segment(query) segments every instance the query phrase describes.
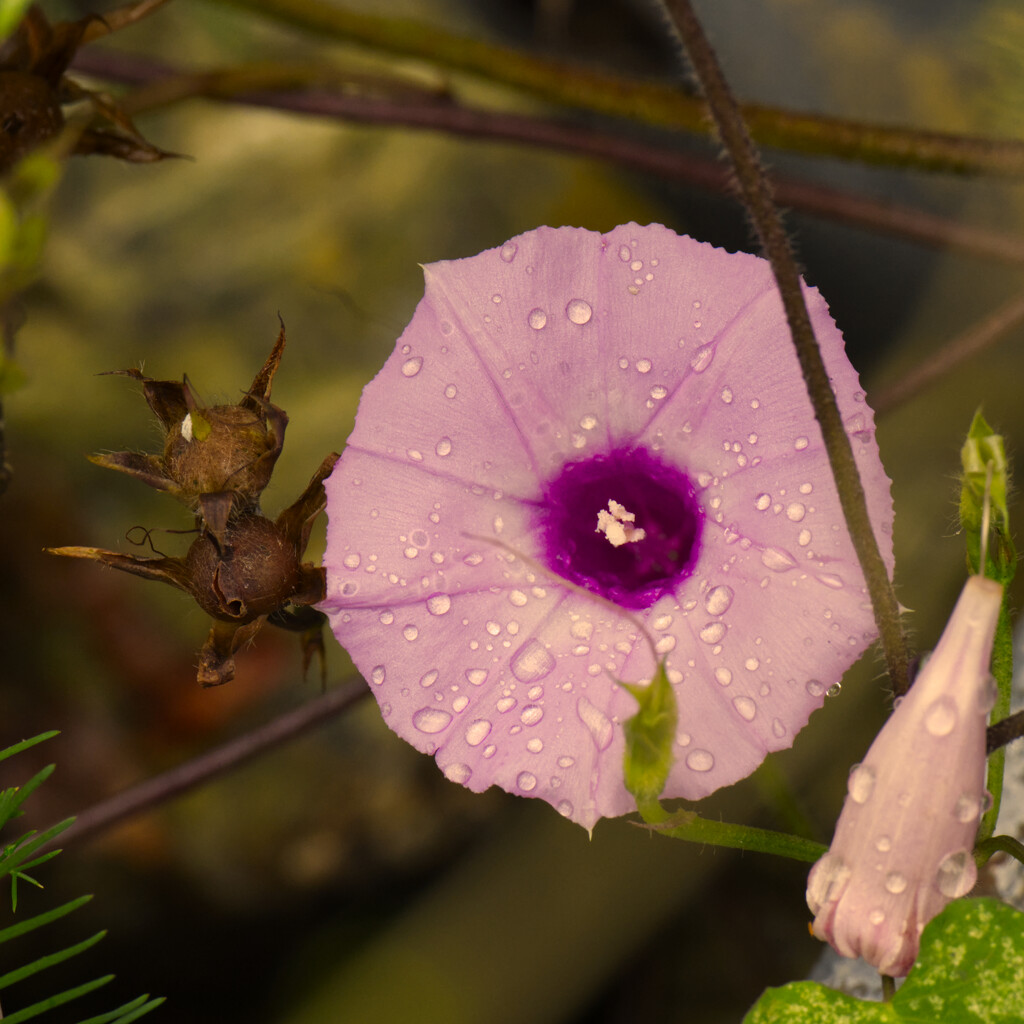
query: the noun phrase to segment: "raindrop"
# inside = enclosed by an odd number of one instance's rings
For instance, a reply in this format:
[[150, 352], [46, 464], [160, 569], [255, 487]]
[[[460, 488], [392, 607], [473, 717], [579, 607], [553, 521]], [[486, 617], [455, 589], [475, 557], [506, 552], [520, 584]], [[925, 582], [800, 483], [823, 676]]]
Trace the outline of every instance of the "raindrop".
[[427, 598], [426, 604], [428, 612], [433, 615], [438, 616], [446, 614], [450, 611], [452, 604], [450, 596], [440, 593], [436, 593]]
[[823, 584], [833, 589], [842, 589], [844, 585], [843, 579], [839, 576], [835, 574], [822, 573], [817, 575], [816, 579]]
[[666, 654], [672, 651], [676, 645], [676, 637], [670, 634], [660, 637], [655, 644], [655, 650], [657, 654]]
[[499, 712], [500, 713], [504, 714], [513, 709], [517, 703], [516, 699], [512, 697], [503, 697], [496, 702], [496, 707]]
[[808, 694], [815, 698], [819, 698], [823, 696], [826, 688], [820, 681], [812, 679], [805, 684], [805, 688]]
[[655, 385], [650, 390], [650, 398], [657, 400], [663, 400], [667, 395], [667, 388], [661, 385]]
[[665, 614], [657, 617], [652, 621], [652, 627], [658, 631], [663, 631], [667, 629], [671, 626], [673, 619], [670, 614]]
[[352, 553], [345, 556], [343, 560], [343, 563], [346, 568], [354, 570], [360, 565], [361, 558], [359, 554]]
[[579, 298], [570, 300], [566, 307], [566, 314], [570, 321], [578, 325], [582, 325], [586, 324], [591, 320], [592, 314], [592, 308], [589, 303]]
[[501, 633], [501, 628], [500, 624], [492, 620], [485, 623], [485, 631], [491, 636], [497, 636]]
[[513, 675], [522, 682], [531, 683], [549, 675], [554, 668], [556, 663], [554, 658], [548, 650], [536, 639], [532, 639], [525, 644], [513, 655], [510, 664]]
[[465, 671], [464, 675], [468, 682], [474, 686], [481, 686], [486, 679], [488, 674], [486, 669], [480, 668], [473, 668]]
[[876, 908], [869, 912], [868, 918], [870, 923], [875, 926], [881, 925], [885, 919], [885, 914], [883, 910], [879, 908]]
[[876, 778], [876, 771], [868, 765], [858, 764], [851, 769], [847, 782], [847, 790], [853, 803], [865, 804], [873, 794]]
[[596, 417], [592, 415], [584, 415], [579, 422], [580, 427], [585, 430], [593, 430], [597, 425], [598, 421]]
[[802, 521], [806, 513], [805, 505], [795, 502], [788, 505], [786, 509], [787, 518], [794, 523]]
[[690, 365], [694, 372], [701, 373], [705, 371], [711, 363], [714, 355], [714, 348], [710, 345], [706, 345], [697, 350], [690, 362]]
[[526, 746], [527, 750], [532, 753], [540, 753], [543, 749], [543, 741], [538, 737], [534, 737], [527, 741]]
[[723, 687], [728, 686], [731, 684], [733, 676], [731, 670], [725, 667], [717, 667], [714, 672], [717, 683]]
[[650, 359], [643, 358], [637, 361], [636, 366], [637, 371], [642, 374], [648, 373], [652, 368], [652, 363]]
[[421, 687], [428, 688], [436, 681], [439, 676], [439, 671], [436, 669], [432, 669], [424, 674], [419, 680]]
[[412, 624], [407, 624], [403, 629], [403, 635], [406, 640], [411, 642], [416, 640], [418, 637], [418, 628]]
[[524, 725], [531, 726], [540, 722], [543, 716], [543, 709], [537, 705], [527, 705], [521, 713], [520, 720]]
[[447, 779], [452, 782], [465, 785], [472, 775], [472, 771], [470, 767], [463, 763], [453, 763], [444, 768], [444, 774]]
[[581, 640], [589, 640], [593, 634], [593, 623], [588, 620], [581, 620], [573, 623], [570, 628], [570, 632], [573, 638]]
[[713, 755], [709, 751], [697, 748], [686, 755], [685, 763], [691, 770], [699, 772], [706, 772], [711, 770], [714, 766], [715, 760]]
[[887, 874], [884, 881], [884, 886], [887, 891], [895, 895], [902, 893], [906, 888], [908, 883], [906, 877], [901, 873], [897, 871], [892, 871]]
[[452, 452], [452, 442], [450, 438], [446, 436], [441, 438], [440, 438], [435, 447], [436, 454], [440, 457], [446, 457]]
[[851, 872], [839, 856], [830, 852], [824, 855], [812, 869], [808, 879], [807, 901], [812, 914], [818, 914], [822, 907], [839, 899], [844, 891]]
[[478, 746], [490, 733], [492, 726], [491, 722], [485, 719], [477, 719], [468, 725], [465, 732], [465, 737], [467, 744], [474, 747]]
[[727, 629], [726, 625], [720, 621], [707, 623], [698, 633], [700, 640], [707, 644], [712, 645], [719, 643], [726, 635]]
[[566, 818], [571, 817], [573, 810], [573, 806], [571, 802], [563, 800], [556, 805], [556, 809], [560, 815]]
[[733, 704], [740, 716], [747, 721], [753, 720], [756, 714], [756, 703], [750, 698], [746, 696], [738, 696], [733, 699]]
[[524, 792], [530, 792], [536, 787], [537, 783], [536, 776], [529, 772], [523, 770], [517, 777], [517, 785], [520, 790]]
[[385, 610], [380, 613], [379, 620], [383, 625], [391, 625], [394, 621], [394, 615], [391, 611]]
[[794, 558], [787, 552], [780, 548], [767, 548], [762, 552], [761, 559], [762, 564], [774, 572], [785, 572], [794, 568], [797, 564]]
[[507, 263], [511, 263], [514, 260], [518, 250], [518, 245], [513, 241], [507, 241], [502, 247], [500, 251], [500, 256], [503, 261]]
[[425, 530], [418, 529], [411, 532], [410, 539], [418, 548], [425, 548], [429, 543], [429, 536]]
[[937, 888], [946, 896], [951, 899], [961, 898], [973, 888], [977, 877], [976, 863], [969, 850], [962, 850], [944, 858], [938, 868], [936, 880]]
[[509, 593], [508, 598], [511, 604], [517, 607], [522, 607], [526, 605], [528, 601], [527, 595], [522, 590], [514, 590]]
[[842, 683], [837, 681], [828, 687], [825, 693], [826, 697], [833, 698], [837, 697], [840, 693], [842, 688]]
[[724, 387], [721, 392], [720, 397], [724, 404], [731, 404], [734, 396], [730, 387]]
[[416, 729], [427, 734], [435, 734], [440, 732], [448, 726], [452, 720], [452, 715], [443, 709], [428, 707], [420, 708], [413, 716], [412, 721]]
[[744, 661], [744, 667], [749, 671], [756, 671], [760, 666], [759, 658], [749, 657]]
[[572, 767], [575, 763], [575, 760], [572, 756], [564, 755], [558, 758], [557, 762], [558, 766], [564, 769]]
[[978, 797], [964, 792], [958, 799], [953, 811], [954, 816], [956, 820], [964, 824], [970, 823], [976, 820], [980, 815], [981, 807], [981, 803]]
[[802, 529], [798, 535], [798, 546], [805, 547], [809, 545], [812, 539], [812, 535], [811, 531], [807, 529]]
[[887, 835], [880, 835], [875, 839], [874, 846], [877, 851], [883, 853], [887, 853], [891, 851], [892, 847], [892, 839]]
[[547, 314], [542, 308], [535, 308], [529, 312], [527, 319], [528, 326], [538, 331], [544, 328], [547, 323]]
[[386, 670], [384, 665], [376, 665], [371, 671], [371, 682], [375, 685], [380, 685], [384, 683], [386, 676]]
[[941, 737], [951, 734], [957, 722], [958, 715], [955, 702], [950, 696], [943, 696], [934, 701], [925, 712], [924, 722], [927, 732], [934, 737]]
[[469, 566], [476, 566], [482, 563], [483, 559], [482, 555], [476, 552], [472, 552], [463, 557], [463, 563]]
[[794, 449], [798, 451], [805, 450], [809, 444], [808, 438], [802, 436], [795, 439], [794, 444]]
[[608, 717], [585, 697], [579, 697], [576, 706], [577, 715], [586, 727], [599, 751], [603, 751], [610, 746], [613, 736], [613, 726]]
[[772, 502], [771, 494], [761, 493], [755, 499], [755, 508], [760, 511], [765, 511], [771, 506]]
[[452, 384], [448, 384], [445, 388], [444, 393], [445, 397], [449, 399], [453, 399], [457, 393], [457, 389], [456, 385]]
[[465, 695], [460, 695], [454, 699], [452, 704], [454, 711], [460, 713], [469, 705], [469, 697]]
[[416, 376], [421, 370], [423, 363], [423, 358], [418, 356], [409, 359], [404, 362], [401, 368], [401, 372], [405, 377], [410, 378]]
[[704, 599], [705, 607], [709, 614], [716, 615], [720, 615], [726, 612], [731, 605], [734, 596], [734, 592], [728, 585], [719, 585], [710, 590]]

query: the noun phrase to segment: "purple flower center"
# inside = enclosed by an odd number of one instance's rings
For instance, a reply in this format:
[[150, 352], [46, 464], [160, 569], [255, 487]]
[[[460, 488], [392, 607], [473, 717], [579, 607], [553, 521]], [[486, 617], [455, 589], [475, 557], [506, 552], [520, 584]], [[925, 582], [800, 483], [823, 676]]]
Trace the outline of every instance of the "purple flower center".
[[690, 575], [697, 560], [704, 517], [689, 477], [682, 471], [664, 463], [644, 448], [623, 448], [565, 464], [547, 484], [538, 507], [535, 524], [542, 539], [546, 564], [557, 574], [627, 609], [648, 608]]

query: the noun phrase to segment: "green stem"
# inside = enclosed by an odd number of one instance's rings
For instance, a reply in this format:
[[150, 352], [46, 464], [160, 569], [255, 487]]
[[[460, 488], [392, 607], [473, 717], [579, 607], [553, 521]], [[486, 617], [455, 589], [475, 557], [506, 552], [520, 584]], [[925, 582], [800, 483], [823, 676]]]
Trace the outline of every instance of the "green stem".
[[[997, 697], [991, 716], [993, 721], [998, 722], [1009, 716], [1013, 676], [1013, 633], [1008, 610], [1008, 596], [1004, 593], [993, 645], [992, 671], [997, 683]], [[992, 796], [992, 804], [981, 820], [978, 835], [979, 842], [988, 840], [994, 832], [1000, 809], [1005, 762], [1005, 748], [1000, 747], [990, 753], [988, 758], [986, 787]]]
[[768, 183], [738, 107], [709, 44], [688, 0], [666, 0], [666, 5], [691, 60], [723, 144], [733, 164], [741, 198], [751, 218], [765, 255], [769, 258], [778, 285], [804, 379], [820, 426], [842, 508], [871, 598], [875, 620], [883, 646], [892, 687], [898, 696], [908, 689], [908, 655], [900, 621], [898, 604], [875, 538], [857, 466], [814, 334], [803, 296], [799, 275]]
[[[319, 35], [352, 42], [393, 54], [412, 57], [527, 91], [551, 102], [664, 127], [707, 135], [703, 104], [672, 86], [626, 78], [530, 55], [412, 21], [356, 12], [313, 0], [219, 0]], [[1024, 170], [1024, 143], [906, 129], [778, 110], [757, 105], [745, 105], [742, 112], [759, 144], [812, 155], [858, 160], [867, 163], [932, 171], [1019, 176]]]
[[1006, 852], [1024, 865], [1024, 844], [1012, 837], [1005, 835], [1000, 835], [987, 838], [977, 843], [974, 853], [975, 859], [979, 867], [986, 863], [996, 852]]
[[815, 862], [827, 852], [827, 847], [814, 841], [785, 833], [748, 826], [715, 821], [703, 818], [693, 812], [680, 812], [670, 816], [659, 806], [656, 812], [647, 817], [653, 809], [645, 807], [642, 812], [649, 827], [658, 834], [697, 843], [772, 854], [810, 863]]

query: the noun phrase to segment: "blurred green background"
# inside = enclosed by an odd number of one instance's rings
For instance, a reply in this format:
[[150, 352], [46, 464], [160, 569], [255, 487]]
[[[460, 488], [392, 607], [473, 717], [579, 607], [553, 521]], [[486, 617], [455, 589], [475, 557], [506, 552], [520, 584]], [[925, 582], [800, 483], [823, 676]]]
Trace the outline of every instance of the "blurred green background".
[[[182, 594], [93, 566], [50, 558], [43, 547], [72, 544], [127, 550], [126, 531], [143, 524], [163, 552], [183, 552], [188, 516], [167, 497], [85, 461], [90, 451], [157, 449], [161, 435], [135, 383], [100, 373], [137, 365], [156, 378], [188, 377], [206, 400], [235, 401], [268, 354], [282, 316], [289, 340], [273, 399], [290, 414], [287, 441], [263, 506], [271, 515], [296, 497], [325, 454], [345, 444], [361, 389], [384, 361], [422, 293], [421, 263], [473, 254], [541, 223], [605, 229], [628, 220], [657, 221], [729, 248], [752, 248], [743, 212], [732, 201], [589, 159], [500, 143], [191, 100], [137, 121], [151, 142], [191, 158], [137, 167], [98, 157], [74, 159], [54, 201], [50, 238], [16, 349], [29, 383], [4, 403], [14, 479], [0, 502], [0, 746], [51, 727], [60, 737], [2, 767], [6, 786], [53, 759], [58, 773], [30, 802], [30, 826], [43, 827], [319, 695], [315, 672], [304, 682], [295, 638], [265, 628], [228, 686], [201, 692], [193, 668], [208, 622]], [[118, 972], [99, 1009], [144, 990], [170, 997], [151, 1019], [200, 1023], [610, 1024], [640, 1020], [736, 1022], [765, 986], [804, 976], [822, 947], [806, 933], [805, 866], [651, 838], [626, 822], [600, 822], [591, 840], [544, 803], [463, 791], [385, 729], [371, 701], [333, 722], [188, 796], [68, 851], [43, 873], [47, 892], [22, 895], [28, 911], [89, 890], [97, 899], [63, 927], [66, 942], [106, 926], [110, 937], [89, 955], [94, 973]], [[930, 0], [705, 0], [697, 6], [739, 97], [767, 104], [930, 129], [1020, 135], [1024, 93], [1024, 17], [1013, 0], [968, 5]], [[825, 292], [868, 391], [891, 384], [1023, 286], [1019, 267], [938, 251], [794, 213], [788, 220], [807, 279]], [[897, 581], [916, 646], [932, 646], [963, 582], [964, 560], [954, 521], [959, 444], [978, 404], [1016, 452], [1024, 435], [1021, 330], [878, 422], [878, 437], [896, 500]], [[627, 74], [681, 81], [676, 47], [655, 7], [639, 0], [397, 0], [363, 9], [413, 18], [461, 33]], [[177, 0], [103, 46], [192, 69], [283, 59], [367, 72], [397, 64], [224, 4]], [[849, 771], [887, 712], [880, 658], [868, 655], [777, 766], [827, 842]], [[957, 222], [1019, 233], [1024, 196], [1019, 183], [884, 170], [768, 152], [775, 169], [926, 209]], [[784, 828], [764, 779], [752, 779], [707, 801], [704, 815]], [[458, 96], [526, 111], [543, 107], [462, 76]], [[352, 671], [343, 650], [328, 639], [328, 686]], [[443, 73], [404, 58], [397, 65], [426, 84], [446, 84]], [[51, 17], [78, 17], [91, 7], [45, 4]], [[322, 523], [309, 549], [319, 559]]]

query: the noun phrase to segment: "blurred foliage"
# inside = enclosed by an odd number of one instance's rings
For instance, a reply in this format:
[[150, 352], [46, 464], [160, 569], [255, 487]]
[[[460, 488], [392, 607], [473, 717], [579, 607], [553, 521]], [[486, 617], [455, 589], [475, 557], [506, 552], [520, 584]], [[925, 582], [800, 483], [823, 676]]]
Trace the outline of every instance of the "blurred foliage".
[[[43, 555], [43, 547], [78, 543], [131, 552], [127, 532], [142, 525], [169, 556], [185, 552], [189, 512], [85, 461], [91, 451], [154, 450], [162, 439], [135, 392], [102, 372], [136, 365], [155, 378], [188, 378], [206, 404], [235, 403], [282, 315], [290, 344], [273, 399], [289, 412], [288, 440], [262, 502], [269, 516], [288, 505], [325, 455], [348, 437], [362, 386], [376, 373], [423, 293], [419, 264], [472, 254], [544, 222], [597, 228], [653, 219], [728, 248], [750, 247], [744, 214], [728, 199], [595, 160], [516, 145], [192, 99], [134, 118], [148, 140], [191, 159], [141, 166], [73, 158], [50, 204], [49, 234], [36, 279], [21, 296], [26, 316], [14, 353], [26, 383], [5, 401], [7, 450], [15, 472], [1, 503], [0, 719], [4, 740], [61, 725], [47, 753], [63, 770], [35, 796], [26, 827], [42, 828], [316, 695], [289, 638], [262, 634], [256, 647], [239, 653], [236, 681], [205, 693], [193, 681], [201, 615], [176, 591]], [[174, 1014], [193, 1022], [471, 1021], [600, 1024], [629, 1020], [735, 1022], [765, 986], [803, 976], [819, 948], [806, 934], [802, 867], [654, 839], [624, 822], [599, 823], [590, 841], [540, 802], [464, 792], [388, 732], [370, 701], [333, 724], [105, 836], [62, 864], [53, 899], [86, 889], [104, 894], [104, 965], [114, 961], [127, 986], [167, 993]], [[939, 130], [1019, 131], [1021, 36], [1010, 0], [966, 5], [909, 0], [708, 0], [697, 7], [742, 99]], [[925, 248], [802, 214], [788, 217], [806, 277], [826, 294], [868, 391], [896, 380], [1024, 285], [1019, 267]], [[1024, 430], [1019, 331], [879, 421], [878, 436], [896, 500], [897, 579], [918, 648], [933, 645], [963, 580], [962, 539], [955, 536], [959, 434], [980, 402], [1008, 440], [1011, 465]], [[632, 1], [404, 0], [388, 10], [479, 38], [671, 83], [681, 77], [657, 14]], [[291, 30], [250, 10], [179, 0], [89, 50], [196, 70], [262, 62], [318, 62], [345, 75], [391, 68], [432, 89], [454, 84], [445, 73]], [[778, 763], [822, 840], [828, 838], [850, 765], [859, 758], [887, 709], [869, 656]], [[920, 175], [771, 153], [774, 168], [941, 214], [958, 223], [1020, 232], [1024, 193], [1018, 181]], [[779, 826], [752, 781], [702, 803], [704, 817]], [[458, 96], [531, 111], [538, 103], [461, 76]], [[351, 671], [345, 653], [328, 640], [328, 686]], [[44, 5], [54, 20], [88, 13], [71, 1]], [[322, 525], [306, 557], [319, 560]]]

